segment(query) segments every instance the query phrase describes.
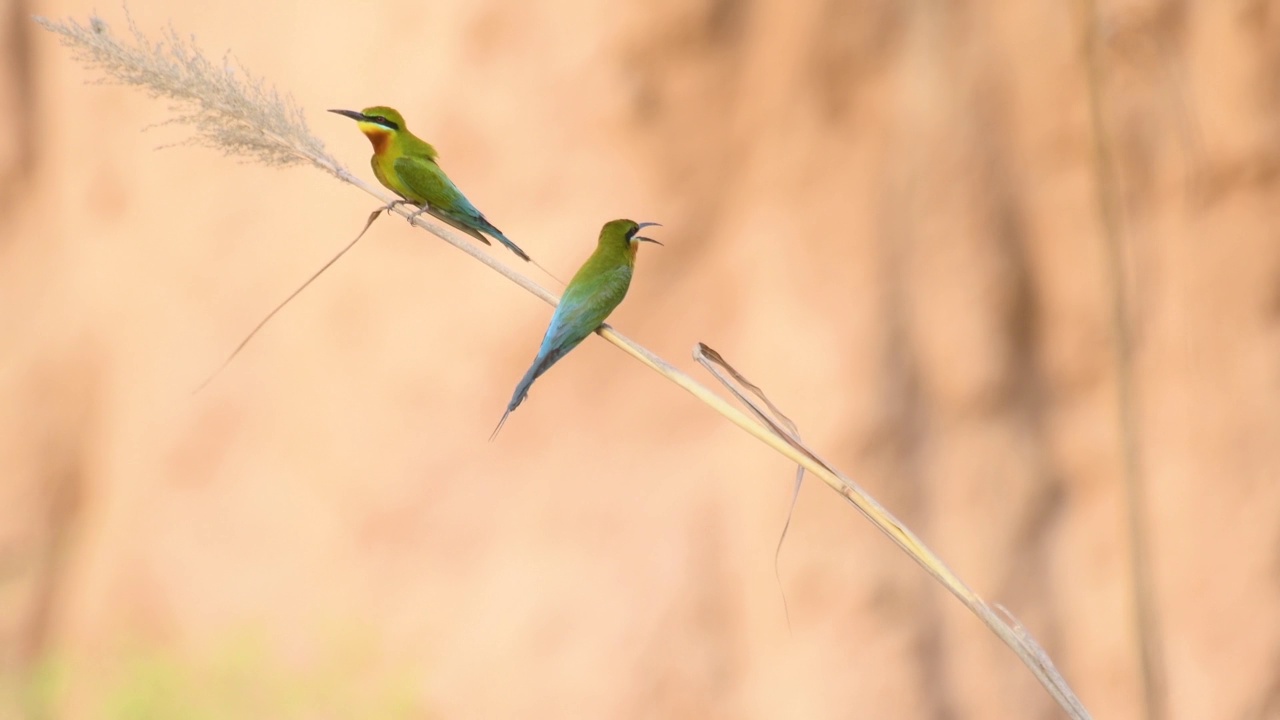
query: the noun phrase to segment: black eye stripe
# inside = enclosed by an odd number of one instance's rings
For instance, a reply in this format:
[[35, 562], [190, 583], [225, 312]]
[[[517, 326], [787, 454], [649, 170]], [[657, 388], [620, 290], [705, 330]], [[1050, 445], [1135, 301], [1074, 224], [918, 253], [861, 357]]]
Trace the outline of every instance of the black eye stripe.
[[368, 120], [374, 123], [388, 128], [395, 131], [399, 131], [399, 127], [392, 121], [386, 118], [378, 116], [369, 116]]

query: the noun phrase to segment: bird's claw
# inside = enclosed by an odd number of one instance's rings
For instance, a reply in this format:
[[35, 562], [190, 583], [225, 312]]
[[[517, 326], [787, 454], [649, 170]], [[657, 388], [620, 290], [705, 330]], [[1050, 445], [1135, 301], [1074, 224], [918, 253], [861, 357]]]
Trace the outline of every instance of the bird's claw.
[[426, 205], [421, 205], [415, 212], [411, 213], [408, 217], [408, 222], [412, 225], [418, 217], [428, 210]]

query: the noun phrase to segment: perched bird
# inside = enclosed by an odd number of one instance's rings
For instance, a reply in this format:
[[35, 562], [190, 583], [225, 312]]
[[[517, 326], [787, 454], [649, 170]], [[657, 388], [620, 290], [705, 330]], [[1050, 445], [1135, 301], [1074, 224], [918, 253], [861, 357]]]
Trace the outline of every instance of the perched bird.
[[424, 211], [488, 245], [492, 243], [480, 233], [488, 233], [525, 261], [532, 259], [483, 216], [459, 190], [438, 165], [438, 155], [433, 146], [417, 137], [408, 130], [400, 113], [392, 108], [375, 105], [360, 112], [336, 109], [330, 111], [356, 120], [359, 128], [369, 139], [373, 148], [371, 163], [375, 175], [382, 184], [408, 202], [420, 208], [413, 218]]
[[517, 386], [507, 408], [490, 439], [495, 438], [511, 412], [524, 401], [533, 382], [598, 328], [623, 299], [630, 285], [639, 242], [650, 242], [661, 245], [658, 241], [637, 235], [641, 229], [659, 223], [638, 223], [625, 219], [609, 221], [602, 227], [596, 250], [569, 282], [556, 308], [535, 360]]

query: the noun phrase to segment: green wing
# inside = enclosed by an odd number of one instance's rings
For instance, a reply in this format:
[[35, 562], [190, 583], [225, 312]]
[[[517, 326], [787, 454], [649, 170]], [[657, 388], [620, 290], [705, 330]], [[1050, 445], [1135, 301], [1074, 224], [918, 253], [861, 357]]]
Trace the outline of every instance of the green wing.
[[507, 414], [519, 406], [527, 396], [531, 385], [555, 363], [579, 344], [602, 323], [624, 298], [630, 283], [632, 272], [630, 265], [624, 265], [594, 276], [576, 276], [564, 293], [545, 334], [537, 356], [525, 375], [517, 385], [507, 409]]
[[489, 231], [493, 227], [460, 191], [435, 162], [424, 158], [404, 156], [395, 161], [394, 167], [402, 182], [418, 196], [424, 198], [430, 214], [480, 240], [486, 244], [490, 244], [489, 240], [480, 234], [480, 230]]
[[579, 284], [571, 283], [557, 307], [539, 352], [551, 358], [548, 366], [561, 356], [571, 350], [603, 323], [624, 298], [628, 290], [632, 274], [631, 267], [624, 265], [590, 280]]

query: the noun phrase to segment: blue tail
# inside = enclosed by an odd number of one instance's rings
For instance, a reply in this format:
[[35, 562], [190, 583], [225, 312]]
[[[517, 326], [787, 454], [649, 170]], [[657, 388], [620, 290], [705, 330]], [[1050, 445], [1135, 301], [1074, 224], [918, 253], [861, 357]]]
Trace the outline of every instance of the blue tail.
[[531, 261], [531, 257], [506, 237], [503, 233], [482, 217], [480, 221], [483, 230], [489, 234], [514, 253], [525, 261]]
[[534, 381], [549, 369], [563, 354], [554, 352], [545, 356], [540, 353], [524, 376], [517, 385], [507, 408], [490, 438], [490, 442], [495, 438], [511, 413], [527, 398], [529, 390]]

